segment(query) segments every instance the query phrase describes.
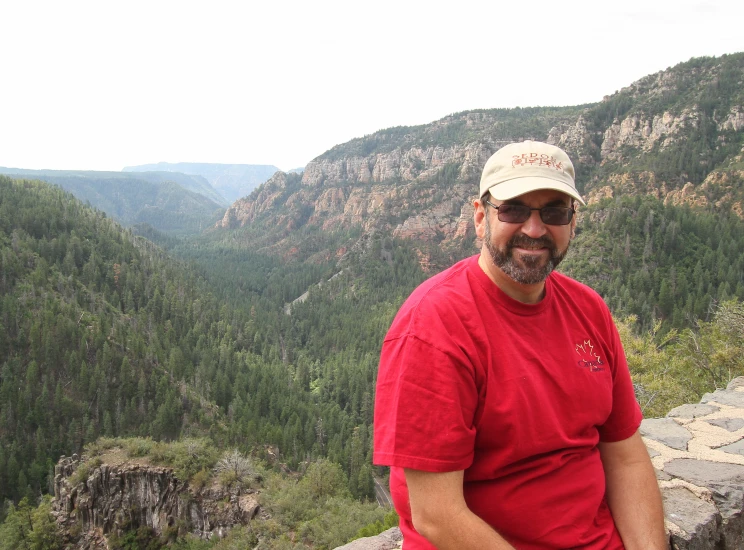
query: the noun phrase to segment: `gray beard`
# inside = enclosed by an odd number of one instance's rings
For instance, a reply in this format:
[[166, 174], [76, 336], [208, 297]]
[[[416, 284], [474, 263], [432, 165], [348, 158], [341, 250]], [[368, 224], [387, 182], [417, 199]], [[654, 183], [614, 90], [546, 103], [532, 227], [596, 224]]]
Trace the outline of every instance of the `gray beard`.
[[[522, 234], [515, 234], [509, 241], [503, 251], [492, 244], [490, 225], [487, 218], [484, 242], [494, 264], [509, 277], [518, 283], [527, 285], [539, 283], [545, 281], [548, 276], [559, 264], [565, 256], [568, 250], [568, 246], [562, 252], [558, 250], [552, 238], [547, 233], [540, 238], [534, 239]], [[549, 259], [542, 265], [543, 258], [535, 256], [527, 256], [521, 257], [521, 264], [514, 259], [514, 247], [526, 248], [541, 247], [549, 248]]]

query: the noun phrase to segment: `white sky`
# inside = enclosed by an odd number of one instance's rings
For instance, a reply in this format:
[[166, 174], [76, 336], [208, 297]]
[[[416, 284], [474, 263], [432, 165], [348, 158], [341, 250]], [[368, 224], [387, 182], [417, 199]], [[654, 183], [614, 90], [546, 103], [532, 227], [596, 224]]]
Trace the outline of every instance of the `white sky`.
[[594, 102], [642, 77], [695, 57], [744, 51], [744, 0], [626, 0], [501, 2], [497, 0], [415, 1], [254, 0], [250, 1], [53, 1], [15, 0], [0, 4], [0, 166], [23, 168], [119, 170], [125, 166], [163, 161], [273, 164], [284, 170], [300, 167], [336, 144], [391, 126], [422, 124], [467, 109], [544, 105], [572, 105]]

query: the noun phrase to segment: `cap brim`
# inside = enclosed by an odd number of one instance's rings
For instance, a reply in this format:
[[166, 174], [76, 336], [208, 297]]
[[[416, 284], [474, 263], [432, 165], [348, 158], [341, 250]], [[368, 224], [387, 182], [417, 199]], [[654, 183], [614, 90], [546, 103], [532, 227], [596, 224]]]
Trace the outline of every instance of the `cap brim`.
[[533, 191], [550, 189], [558, 191], [568, 195], [575, 199], [583, 205], [587, 205], [575, 188], [560, 181], [547, 178], [533, 177], [522, 177], [499, 183], [489, 188], [488, 190], [492, 197], [497, 200], [509, 200]]

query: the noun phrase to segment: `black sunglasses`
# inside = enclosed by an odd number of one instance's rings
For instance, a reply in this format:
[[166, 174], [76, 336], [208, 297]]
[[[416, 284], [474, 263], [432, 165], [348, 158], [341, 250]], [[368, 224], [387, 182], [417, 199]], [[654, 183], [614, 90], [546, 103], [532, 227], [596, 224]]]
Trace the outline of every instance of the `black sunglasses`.
[[512, 223], [523, 223], [528, 220], [533, 210], [537, 210], [543, 223], [550, 225], [566, 225], [570, 223], [575, 212], [574, 207], [548, 206], [540, 208], [533, 208], [525, 205], [515, 204], [503, 204], [496, 206], [486, 199], [486, 203], [498, 211], [498, 218], [501, 222]]

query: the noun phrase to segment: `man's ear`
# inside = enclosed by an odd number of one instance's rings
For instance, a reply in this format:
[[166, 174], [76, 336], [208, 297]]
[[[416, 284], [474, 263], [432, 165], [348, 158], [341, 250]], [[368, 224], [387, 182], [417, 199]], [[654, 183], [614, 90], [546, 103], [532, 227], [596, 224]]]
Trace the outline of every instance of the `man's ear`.
[[476, 235], [479, 239], [483, 239], [485, 236], [486, 212], [484, 207], [479, 199], [473, 199], [474, 213], [474, 223], [475, 227]]

